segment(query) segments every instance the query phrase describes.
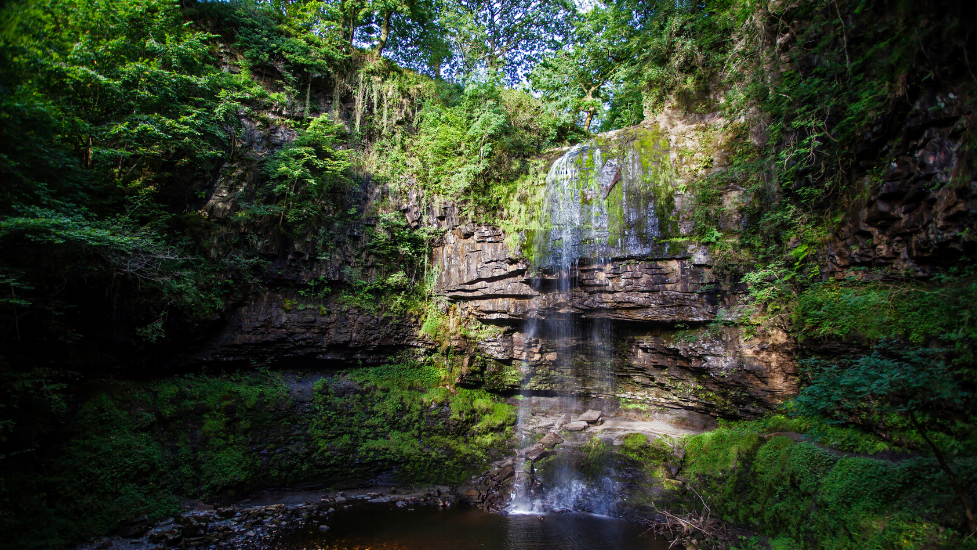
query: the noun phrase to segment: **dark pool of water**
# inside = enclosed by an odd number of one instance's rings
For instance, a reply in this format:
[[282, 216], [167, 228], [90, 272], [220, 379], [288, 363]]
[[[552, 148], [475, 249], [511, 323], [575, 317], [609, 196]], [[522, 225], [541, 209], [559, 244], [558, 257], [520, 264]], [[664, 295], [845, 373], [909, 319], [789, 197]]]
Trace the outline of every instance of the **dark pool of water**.
[[666, 550], [669, 542], [655, 536], [644, 527], [620, 520], [583, 514], [549, 514], [541, 520], [536, 516], [515, 515], [505, 516], [484, 512], [476, 509], [457, 507], [442, 510], [421, 505], [412, 510], [364, 505], [338, 511], [327, 523], [330, 529], [326, 534], [311, 530], [296, 531], [278, 540], [273, 546], [274, 550], [555, 550]]

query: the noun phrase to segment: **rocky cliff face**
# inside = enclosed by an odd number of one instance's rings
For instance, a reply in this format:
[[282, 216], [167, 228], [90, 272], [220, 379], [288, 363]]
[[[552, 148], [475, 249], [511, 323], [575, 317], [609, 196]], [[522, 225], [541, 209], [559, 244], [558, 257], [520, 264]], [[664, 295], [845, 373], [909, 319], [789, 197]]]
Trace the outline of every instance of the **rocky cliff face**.
[[226, 366], [308, 366], [325, 367], [381, 363], [403, 349], [431, 344], [418, 336], [419, 325], [414, 319], [361, 311], [337, 305], [334, 301], [324, 304], [312, 303], [293, 293], [268, 292], [252, 297], [247, 303], [236, 310], [221, 330], [193, 360], [200, 362]]
[[[620, 399], [643, 407], [692, 410], [712, 415], [751, 416], [775, 407], [795, 390], [792, 340], [783, 332], [772, 328], [747, 338], [740, 329], [712, 324], [742, 303], [740, 289], [715, 278], [707, 248], [681, 239], [691, 228], [687, 215], [694, 198], [677, 191], [682, 181], [696, 176], [693, 163], [679, 159], [707, 157], [709, 165], [722, 166], [721, 150], [702, 147], [703, 129], [716, 124], [716, 117], [665, 117], [649, 125], [603, 136], [576, 152], [575, 163], [562, 168], [574, 177], [562, 180], [562, 206], [548, 201], [541, 209], [563, 208], [574, 234], [544, 233], [543, 263], [560, 255], [547, 246], [561, 238], [575, 246], [568, 292], [553, 292], [559, 277], [552, 265], [535, 265], [513, 247], [500, 227], [467, 222], [454, 205], [427, 204], [416, 192], [394, 198], [410, 224], [444, 229], [444, 237], [431, 254], [437, 274], [435, 293], [449, 300], [457, 317], [474, 319], [494, 327], [487, 336], [451, 339], [462, 358], [457, 382], [503, 392], [524, 389], [545, 393], [572, 390], [581, 396]], [[356, 261], [348, 251], [369, 222], [348, 229], [347, 247], [325, 261], [315, 261], [314, 245], [276, 234], [262, 236], [262, 249], [273, 262], [269, 280], [287, 283], [284, 290], [255, 295], [233, 313], [222, 328], [192, 361], [229, 367], [251, 365], [337, 367], [381, 362], [404, 349], [435, 345], [420, 335], [417, 319], [358, 311], [332, 301], [309, 301], [287, 287], [319, 276], [342, 282], [344, 266]], [[528, 319], [563, 319], [574, 327], [572, 364], [556, 360], [556, 342], [546, 334], [527, 334], [526, 323]], [[589, 334], [594, 323], [610, 323], [614, 383], [610, 385], [594, 369], [599, 360]], [[229, 215], [242, 191], [219, 186], [206, 210], [213, 216]], [[288, 138], [274, 127], [250, 133], [255, 151], [275, 148]], [[237, 176], [225, 178], [250, 180], [246, 168], [235, 168]], [[528, 374], [521, 371], [524, 363], [533, 365]], [[577, 230], [581, 211], [586, 219]], [[586, 257], [606, 253], [607, 258]]]
[[[977, 252], [973, 229], [977, 224], [977, 182], [966, 154], [967, 126], [972, 124], [974, 113], [962, 97], [950, 93], [922, 93], [902, 121], [884, 121], [897, 129], [888, 140], [867, 138], [864, 147], [868, 156], [878, 155], [889, 161], [882, 174], [880, 187], [868, 175], [863, 180], [866, 188], [872, 190], [867, 196], [853, 202], [848, 214], [826, 249], [831, 275], [840, 279], [853, 274], [852, 268], [890, 268], [895, 272], [920, 276], [928, 275], [936, 268], [953, 264], [959, 258]], [[885, 123], [872, 131], [885, 137]]]
[[[670, 171], [667, 185], [645, 189], [643, 199], [624, 201], [618, 216], [625, 219], [623, 233], [639, 228], [605, 258], [593, 258], [600, 245], [594, 235], [609, 237], [615, 224], [612, 200], [593, 207], [613, 179], [605, 173], [614, 171], [616, 159], [639, 166], [649, 164], [641, 155], [654, 155], [657, 170], [674, 151], [662, 147], [674, 144], [676, 149], [690, 148], [689, 137], [713, 120], [705, 117], [699, 124], [666, 120], [649, 128], [632, 129], [638, 136], [618, 145], [618, 154], [608, 153], [607, 137], [586, 147], [605, 148], [569, 170], [556, 162], [553, 168], [574, 173], [579, 183], [570, 182], [571, 202], [579, 192], [581, 206], [568, 216], [564, 188], [562, 211], [550, 214], [550, 221], [562, 218], [585, 228], [561, 233], [557, 222], [542, 240], [544, 247], [572, 248], [576, 256], [569, 263], [569, 288], [557, 292], [560, 268], [551, 263], [561, 252], [544, 251], [537, 266], [510, 245], [501, 228], [487, 225], [460, 225], [449, 230], [434, 256], [441, 269], [435, 290], [456, 304], [462, 314], [499, 327], [501, 331], [474, 344], [481, 359], [470, 361], [459, 381], [504, 390], [559, 392], [573, 386], [580, 396], [611, 397], [652, 408], [687, 409], [715, 415], [750, 416], [772, 409], [795, 391], [794, 344], [785, 332], [771, 327], [747, 338], [739, 328], [717, 326], [714, 322], [743, 304], [740, 289], [716, 278], [707, 248], [681, 239], [691, 228], [686, 219], [693, 198], [676, 192], [676, 182], [692, 175], [680, 165]], [[559, 361], [557, 340], [529, 322], [548, 319], [569, 328], [572, 361]], [[613, 385], [603, 380], [600, 354], [593, 342], [594, 326], [601, 324], [611, 342]], [[638, 215], [662, 218], [631, 225], [625, 221], [636, 217], [633, 204], [640, 205]], [[643, 151], [641, 131], [653, 136], [658, 147]], [[638, 183], [625, 187], [623, 195], [638, 188]], [[590, 184], [598, 194], [588, 197]], [[550, 202], [540, 208], [555, 208]]]
[[[451, 338], [462, 359], [458, 383], [501, 391], [528, 390], [543, 393], [565, 391], [571, 378], [581, 396], [610, 397], [651, 407], [691, 410], [714, 415], [750, 417], [776, 407], [796, 391], [796, 343], [782, 327], [767, 326], [750, 335], [721, 321], [743, 311], [744, 296], [742, 287], [717, 277], [707, 247], [687, 240], [695, 197], [681, 192], [684, 183], [726, 165], [717, 115], [675, 115], [670, 112], [643, 126], [599, 137], [562, 165], [562, 211], [556, 212], [552, 196], [537, 207], [553, 229], [536, 235], [537, 258], [530, 258], [513, 243], [527, 235], [507, 235], [499, 226], [471, 223], [452, 204], [431, 204], [416, 192], [391, 198], [413, 227], [427, 226], [445, 231], [430, 260], [437, 273], [435, 292], [451, 303], [453, 314], [494, 327], [483, 336]], [[882, 175], [885, 184], [876, 187], [866, 175], [864, 186], [878, 189], [854, 201], [824, 251], [829, 268], [822, 277], [869, 276], [852, 268], [881, 267], [922, 276], [974, 249], [971, 233], [977, 219], [977, 182], [958, 184], [969, 175], [963, 151], [969, 108], [957, 95], [922, 94], [894, 131], [866, 138], [866, 155], [893, 159]], [[418, 320], [312, 304], [287, 291], [256, 296], [236, 312], [198, 359], [207, 362], [277, 364], [378, 362], [403, 349], [435, 345], [418, 334]], [[315, 261], [313, 246], [270, 234], [265, 250], [277, 265], [275, 280], [299, 281], [320, 275], [339, 282], [351, 258], [344, 252], [326, 262]], [[554, 340], [528, 329], [528, 321], [560, 318], [578, 328], [571, 334], [573, 362], [557, 361]], [[599, 322], [611, 324], [614, 390], [600, 381], [590, 328]], [[559, 267], [553, 263], [565, 250], [573, 250], [569, 288], [557, 293]], [[723, 231], [735, 231], [748, 221], [731, 206], [719, 220]], [[218, 216], [234, 207], [215, 194], [208, 211]], [[738, 194], [734, 188], [721, 197], [724, 205], [736, 206]], [[272, 127], [263, 138], [271, 148], [281, 139]], [[558, 233], [560, 222], [585, 228], [573, 233]], [[351, 236], [361, 234], [365, 226], [349, 228]]]
[[[535, 391], [553, 391], [562, 386], [558, 381], [575, 375], [581, 383], [580, 394], [611, 398], [601, 389], [587, 383], [596, 377], [587, 373], [595, 359], [588, 356], [589, 323], [599, 319], [613, 322], [614, 372], [617, 382], [614, 396], [660, 407], [692, 409], [707, 413], [749, 416], [774, 407], [795, 390], [792, 341], [783, 331], [772, 329], [747, 339], [738, 328], [705, 326], [741, 301], [736, 291], [725, 291], [713, 277], [707, 253], [697, 247], [682, 247], [674, 254], [657, 259], [625, 260], [578, 266], [569, 296], [547, 291], [547, 276], [531, 277], [529, 263], [509, 252], [499, 229], [488, 226], [455, 227], [435, 254], [444, 265], [437, 288], [466, 314], [502, 328], [501, 333], [475, 343], [484, 358], [465, 373], [464, 381], [470, 384], [487, 384], [498, 390], [519, 389], [521, 362], [533, 365], [528, 388]], [[558, 370], [555, 344], [544, 335], [526, 335], [524, 324], [528, 317], [562, 316], [579, 326], [573, 368]]]

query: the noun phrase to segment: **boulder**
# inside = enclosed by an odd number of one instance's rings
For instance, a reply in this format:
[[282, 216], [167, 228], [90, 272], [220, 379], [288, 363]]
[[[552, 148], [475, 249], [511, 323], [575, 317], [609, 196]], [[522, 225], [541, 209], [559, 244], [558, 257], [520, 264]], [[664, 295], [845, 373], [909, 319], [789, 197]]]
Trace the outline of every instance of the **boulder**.
[[542, 445], [538, 443], [525, 452], [525, 457], [526, 459], [533, 462], [540, 459], [544, 458], [552, 454]]
[[583, 421], [575, 421], [569, 423], [565, 425], [565, 429], [571, 432], [583, 431], [588, 428], [589, 424]]
[[595, 410], [588, 410], [577, 418], [577, 422], [585, 422], [589, 424], [599, 423], [602, 414], [601, 411]]
[[[476, 489], [469, 486], [466, 486], [459, 489], [458, 493], [462, 502], [473, 504], [479, 503], [481, 499], [481, 495], [479, 493]], [[442, 502], [438, 500], [438, 504], [443, 506]]]
[[543, 437], [538, 443], [547, 449], [551, 449], [557, 445], [564, 442], [563, 438], [554, 432], [550, 432]]

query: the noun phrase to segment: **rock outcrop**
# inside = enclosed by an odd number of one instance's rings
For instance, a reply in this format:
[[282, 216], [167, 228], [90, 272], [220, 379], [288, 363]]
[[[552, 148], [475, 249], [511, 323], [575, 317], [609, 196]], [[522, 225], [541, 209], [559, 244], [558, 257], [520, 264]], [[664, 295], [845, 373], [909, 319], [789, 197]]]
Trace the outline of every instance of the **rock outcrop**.
[[[569, 150], [547, 177], [547, 193], [554, 196], [544, 204], [552, 229], [544, 231], [535, 265], [511, 244], [520, 238], [491, 225], [460, 225], [449, 230], [433, 257], [441, 268], [435, 291], [455, 303], [463, 315], [500, 327], [502, 331], [475, 343], [482, 358], [468, 362], [458, 382], [500, 390], [559, 393], [569, 391], [592, 398], [611, 397], [658, 408], [685, 409], [715, 415], [750, 417], [773, 409], [796, 391], [793, 341], [785, 332], [770, 327], [748, 337], [738, 328], [722, 326], [715, 321], [740, 315], [743, 304], [742, 288], [715, 275], [707, 247], [682, 239], [692, 229], [686, 218], [694, 199], [671, 188], [683, 178], [695, 177], [668, 147], [691, 148], [690, 135], [716, 120], [706, 117], [699, 121], [666, 120], [622, 134], [599, 138], [595, 144]], [[624, 171], [621, 204], [601, 201], [602, 189], [612, 193], [614, 180], [606, 175], [622, 167], [632, 167]], [[624, 236], [604, 248], [594, 240], [613, 239], [615, 230]], [[600, 259], [592, 255], [604, 251], [614, 255]], [[721, 153], [710, 164], [722, 165]], [[627, 222], [644, 216], [650, 218], [639, 223]], [[677, 165], [663, 168], [669, 157]], [[566, 254], [592, 254], [567, 259]], [[627, 196], [644, 193], [644, 199]]]
[[495, 321], [524, 320], [528, 314], [544, 316], [550, 313], [575, 313], [585, 317], [604, 317], [624, 321], [677, 322], [706, 322], [712, 320], [719, 309], [721, 300], [718, 283], [713, 279], [708, 254], [703, 247], [694, 245], [674, 246], [675, 252], [655, 259], [635, 259], [581, 265], [576, 269], [570, 297], [548, 292], [547, 285], [554, 277], [543, 274], [537, 275], [535, 289], [527, 261], [510, 251], [499, 228], [483, 225], [457, 227], [446, 235], [444, 244], [433, 252], [442, 267], [435, 291], [459, 303], [465, 311], [477, 318]]
[[[967, 125], [972, 124], [973, 112], [967, 102], [952, 93], [942, 94], [924, 94], [917, 99], [903, 126], [895, 138], [881, 143], [866, 140], [865, 149], [893, 146], [891, 161], [882, 174], [882, 185], [877, 185], [870, 176], [864, 179], [865, 188], [874, 190], [868, 197], [854, 202], [845, 220], [826, 249], [831, 276], [842, 279], [852, 274], [852, 268], [885, 268], [901, 274], [928, 275], [938, 268], [954, 264], [958, 258], [972, 256], [977, 250], [974, 229], [977, 225], [977, 187], [970, 161], [966, 155]], [[884, 134], [881, 125], [874, 132]]]
[[[480, 337], [451, 337], [451, 344], [463, 357], [457, 383], [500, 391], [563, 392], [571, 379], [578, 396], [611, 397], [655, 407], [734, 417], [751, 417], [773, 409], [796, 392], [796, 344], [784, 329], [768, 325], [751, 334], [721, 321], [744, 314], [744, 288], [717, 275], [707, 248], [688, 239], [695, 198], [680, 185], [726, 165], [717, 115], [677, 115], [669, 111], [640, 127], [602, 136], [565, 159], [558, 184], [568, 186], [558, 198], [584, 218], [582, 231], [537, 234], [537, 258], [532, 262], [516, 244], [526, 235], [506, 234], [498, 225], [470, 223], [455, 205], [428, 202], [417, 190], [391, 198], [413, 227], [430, 227], [445, 231], [430, 260], [437, 273], [434, 291], [452, 304], [453, 314], [495, 327]], [[977, 223], [977, 188], [964, 157], [965, 123], [972, 115], [966, 102], [952, 94], [922, 94], [897, 132], [875, 128], [863, 143], [865, 157], [892, 155], [880, 187], [866, 177], [865, 188], [878, 188], [855, 201], [822, 252], [828, 266], [821, 278], [875, 277], [861, 268], [872, 267], [924, 276], [966, 254], [977, 253], [971, 230]], [[295, 296], [272, 293], [252, 299], [232, 316], [224, 330], [199, 357], [206, 362], [268, 364], [378, 362], [403, 349], [434, 345], [418, 335], [418, 320], [327, 306], [306, 306]], [[342, 282], [345, 265], [352, 261], [348, 250], [317, 263], [314, 246], [271, 234], [262, 249], [274, 262], [273, 280], [297, 282], [316, 276]], [[576, 327], [564, 346], [572, 351], [573, 361], [558, 361], [556, 343], [527, 329], [529, 319], [569, 323]], [[612, 390], [591, 342], [594, 325], [612, 326]], [[732, 187], [722, 197], [721, 230], [736, 232], [749, 222], [738, 209], [742, 191]], [[570, 285], [557, 293], [560, 252], [549, 249], [563, 238], [580, 257], [571, 262]], [[215, 193], [209, 212], [216, 216], [233, 207]], [[253, 135], [264, 146], [273, 147], [289, 136]], [[370, 219], [346, 230], [351, 236], [362, 235]], [[601, 249], [593, 239], [617, 239], [615, 247]], [[613, 216], [636, 221], [614, 226]], [[598, 260], [600, 250], [612, 252]]]
[[313, 365], [322, 366], [336, 365], [343, 366], [361, 362], [367, 364], [383, 362], [399, 351], [412, 347], [426, 345], [418, 337], [419, 326], [414, 319], [361, 311], [330, 303], [325, 304], [311, 303], [296, 295], [269, 292], [262, 295], [253, 296], [249, 302], [236, 310], [223, 328], [197, 356], [196, 360], [206, 363], [283, 366]]
[[[697, 176], [687, 159], [712, 155], [707, 164], [723, 165], [721, 149], [708, 153], [701, 143], [702, 130], [716, 124], [716, 117], [666, 117], [651, 124], [603, 136], [592, 146], [580, 148], [563, 171], [585, 180], [589, 171], [600, 172], [593, 182], [581, 182], [579, 205], [572, 177], [558, 183], [572, 186], [560, 208], [581, 208], [589, 218], [584, 231], [568, 233], [577, 251], [610, 250], [591, 244], [594, 239], [617, 239], [613, 255], [602, 260], [586, 257], [574, 260], [570, 288], [554, 293], [560, 277], [552, 265], [535, 265], [512, 245], [521, 237], [507, 234], [498, 226], [468, 223], [453, 204], [430, 204], [415, 191], [395, 198], [410, 225], [443, 229], [445, 234], [431, 256], [437, 275], [434, 292], [451, 302], [455, 315], [495, 326], [485, 336], [450, 339], [463, 358], [456, 383], [499, 391], [572, 392], [591, 398], [613, 397], [653, 406], [727, 416], [752, 416], [774, 408], [795, 390], [792, 341], [783, 332], [763, 331], [748, 339], [738, 328], [709, 326], [741, 305], [741, 288], [716, 278], [707, 247], [682, 239], [692, 229], [687, 214], [695, 198], [677, 191], [675, 184]], [[337, 366], [378, 363], [410, 347], [430, 347], [434, 343], [419, 336], [418, 319], [363, 312], [332, 303], [311, 302], [288, 290], [255, 296], [232, 314], [223, 328], [194, 359], [200, 362], [225, 365]], [[269, 280], [292, 284], [318, 277], [342, 283], [346, 263], [359, 261], [368, 270], [369, 260], [351, 258], [350, 244], [324, 261], [312, 261], [317, 252], [313, 245], [270, 233], [260, 248], [273, 262]], [[544, 334], [528, 334], [526, 324], [529, 318], [575, 325], [570, 345], [574, 360], [557, 361], [557, 344]], [[592, 326], [610, 322], [613, 367], [609, 376], [592, 344]], [[354, 243], [372, 221], [345, 228]], [[214, 198], [212, 215], [234, 208]], [[279, 142], [255, 133], [253, 139], [270, 148]], [[614, 217], [649, 220], [615, 226]], [[538, 256], [553, 262], [559, 254], [543, 250]], [[522, 372], [523, 362], [531, 364], [530, 372]]]

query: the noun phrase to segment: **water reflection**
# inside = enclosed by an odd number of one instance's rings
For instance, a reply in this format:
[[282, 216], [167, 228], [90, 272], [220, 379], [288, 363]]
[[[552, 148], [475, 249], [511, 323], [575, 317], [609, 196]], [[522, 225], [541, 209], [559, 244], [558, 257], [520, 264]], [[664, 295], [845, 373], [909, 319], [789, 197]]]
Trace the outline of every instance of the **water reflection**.
[[591, 550], [597, 548], [625, 550], [663, 550], [668, 548], [668, 542], [655, 536], [640, 526], [611, 518], [583, 514], [517, 515], [503, 516], [468, 508], [441, 509], [420, 506], [413, 510], [368, 506], [357, 506], [337, 513], [328, 523], [330, 530], [322, 534], [315, 527], [288, 534], [272, 545], [275, 550], [569, 550]]

